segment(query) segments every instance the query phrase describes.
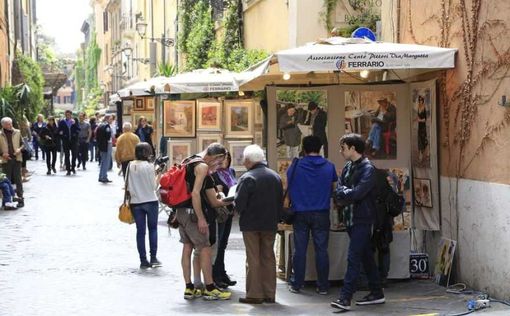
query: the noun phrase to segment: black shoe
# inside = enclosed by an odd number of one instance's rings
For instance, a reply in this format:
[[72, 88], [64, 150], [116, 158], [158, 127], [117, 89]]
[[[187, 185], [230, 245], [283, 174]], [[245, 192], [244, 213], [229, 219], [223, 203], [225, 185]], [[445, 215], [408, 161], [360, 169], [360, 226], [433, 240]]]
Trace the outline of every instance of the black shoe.
[[151, 258], [150, 263], [151, 267], [161, 267], [162, 265], [162, 264], [158, 259], [154, 257], [155, 258]]
[[332, 307], [347, 311], [351, 309], [351, 301], [347, 299], [341, 298], [331, 302], [330, 304]]
[[9, 206], [5, 205], [4, 207], [3, 205], [3, 209], [6, 211], [15, 210], [17, 210], [17, 207]]
[[80, 168], [81, 164], [82, 163], [78, 163], [77, 168]]
[[86, 168], [87, 167], [83, 166], [83, 170], [86, 170]]
[[18, 198], [17, 204], [17, 208], [21, 208], [24, 207], [24, 199], [22, 198]]
[[142, 261], [140, 265], [140, 269], [147, 269], [152, 267], [150, 263], [146, 260], [144, 261]]
[[73, 174], [76, 174], [76, 170], [74, 168], [71, 170]]
[[383, 292], [379, 292], [377, 293], [371, 292], [360, 300], [356, 301], [356, 305], [365, 305], [384, 304], [385, 302], [385, 297]]
[[52, 167], [53, 174], [54, 172], [56, 175], [57, 172], [55, 167]]
[[97, 181], [104, 183], [111, 183], [112, 181], [108, 179], [100, 179]]
[[51, 170], [48, 170], [46, 174], [49, 175], [51, 175]]
[[66, 176], [70, 176], [71, 174], [70, 170], [69, 172], [68, 170], [66, 173]]
[[264, 301], [264, 299], [260, 298], [251, 298], [245, 297], [243, 298], [239, 298], [239, 302], [241, 303], [248, 304], [262, 304]]
[[219, 289], [223, 291], [227, 289], [228, 288], [228, 284], [224, 283], [226, 282], [220, 281], [214, 281], [215, 286]]
[[229, 276], [226, 273], [223, 277], [223, 283], [227, 284], [229, 286], [235, 286], [237, 283], [237, 281], [233, 280], [231, 280]]

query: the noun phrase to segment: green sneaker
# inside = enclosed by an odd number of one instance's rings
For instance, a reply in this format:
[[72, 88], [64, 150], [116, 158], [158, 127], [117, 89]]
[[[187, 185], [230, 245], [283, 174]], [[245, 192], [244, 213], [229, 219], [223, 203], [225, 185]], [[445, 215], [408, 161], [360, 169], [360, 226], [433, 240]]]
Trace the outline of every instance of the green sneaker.
[[203, 293], [203, 289], [199, 288], [195, 288], [194, 293], [194, 297], [197, 298], [202, 297]]
[[184, 299], [190, 300], [195, 298], [194, 294], [195, 290], [195, 289], [186, 288], [184, 294]]
[[215, 288], [215, 289], [211, 291], [207, 291], [207, 289], [204, 290], [203, 297], [206, 300], [229, 300], [231, 297], [231, 292], [225, 291], [220, 291], [219, 289]]

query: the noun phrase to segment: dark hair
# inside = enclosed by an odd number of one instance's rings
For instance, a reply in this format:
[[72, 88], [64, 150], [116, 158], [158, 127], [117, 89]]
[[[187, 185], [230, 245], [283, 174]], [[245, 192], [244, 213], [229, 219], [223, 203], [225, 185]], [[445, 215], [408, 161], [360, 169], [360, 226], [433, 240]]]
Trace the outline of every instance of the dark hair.
[[308, 110], [310, 111], [315, 110], [318, 106], [314, 101], [310, 101], [308, 105]]
[[307, 136], [305, 136], [302, 140], [303, 149], [306, 154], [313, 153], [319, 153], [322, 146], [322, 143], [319, 137], [311, 135]]
[[65, 114], [70, 113], [72, 116], [72, 111], [70, 110], [65, 110]]
[[228, 163], [227, 164], [227, 168], [230, 168], [232, 160], [232, 158], [230, 152], [229, 153], [227, 150], [225, 159]]
[[425, 101], [423, 96], [419, 95], [418, 98], [418, 102], [422, 101], [423, 103]]
[[93, 116], [89, 119], [89, 123], [94, 123], [96, 121], [96, 117], [94, 116]]
[[137, 144], [135, 148], [135, 156], [137, 160], [148, 161], [150, 158], [152, 154], [152, 147], [146, 142], [142, 142], [138, 144]]
[[207, 155], [209, 156], [226, 155], [227, 152], [225, 148], [222, 144], [218, 143], [212, 143], [207, 147], [206, 154]]
[[340, 145], [344, 144], [348, 146], [349, 147], [354, 147], [357, 153], [362, 154], [364, 153], [365, 149], [365, 142], [362, 136], [358, 134], [350, 133], [351, 134], [346, 134], [341, 137], [340, 140]]

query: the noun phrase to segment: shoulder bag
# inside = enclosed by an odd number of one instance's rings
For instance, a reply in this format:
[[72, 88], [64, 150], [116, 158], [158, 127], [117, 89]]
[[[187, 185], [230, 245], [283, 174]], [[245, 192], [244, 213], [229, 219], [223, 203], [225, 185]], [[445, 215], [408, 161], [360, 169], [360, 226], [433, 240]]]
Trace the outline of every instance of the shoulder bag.
[[119, 208], [119, 213], [118, 217], [120, 221], [129, 224], [135, 223], [130, 206], [130, 197], [128, 189], [129, 173], [130, 168], [130, 164], [128, 164], [126, 174], [126, 178], [124, 192], [124, 199], [122, 204]]

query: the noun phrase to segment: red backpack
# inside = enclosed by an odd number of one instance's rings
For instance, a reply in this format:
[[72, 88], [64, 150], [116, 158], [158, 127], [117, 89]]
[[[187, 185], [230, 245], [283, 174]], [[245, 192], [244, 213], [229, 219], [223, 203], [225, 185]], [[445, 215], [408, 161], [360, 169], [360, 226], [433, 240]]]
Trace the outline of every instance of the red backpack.
[[191, 191], [186, 180], [186, 166], [191, 163], [199, 162], [203, 162], [202, 157], [197, 157], [193, 158], [187, 158], [182, 161], [181, 164], [174, 164], [160, 179], [160, 188], [159, 190], [161, 202], [173, 208], [178, 207], [184, 203], [191, 199]]

